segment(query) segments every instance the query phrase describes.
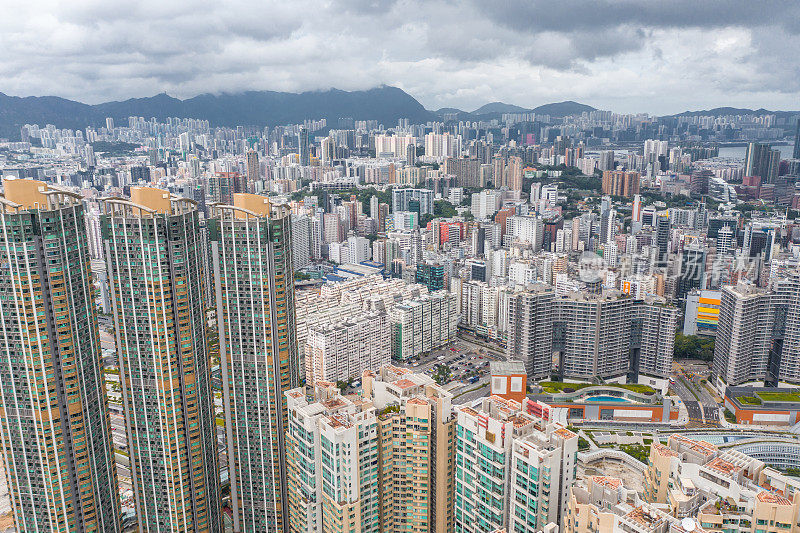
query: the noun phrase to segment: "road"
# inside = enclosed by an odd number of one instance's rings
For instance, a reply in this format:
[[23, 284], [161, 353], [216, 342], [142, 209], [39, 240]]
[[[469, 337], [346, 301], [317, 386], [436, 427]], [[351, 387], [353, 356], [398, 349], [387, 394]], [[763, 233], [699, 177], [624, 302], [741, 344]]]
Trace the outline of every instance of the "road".
[[717, 401], [702, 384], [702, 380], [707, 379], [708, 371], [707, 365], [695, 363], [683, 364], [676, 362], [675, 366], [677, 370], [673, 375], [675, 382], [672, 386], [681, 398], [687, 408], [689, 419], [688, 427], [720, 427], [719, 418], [720, 406]]

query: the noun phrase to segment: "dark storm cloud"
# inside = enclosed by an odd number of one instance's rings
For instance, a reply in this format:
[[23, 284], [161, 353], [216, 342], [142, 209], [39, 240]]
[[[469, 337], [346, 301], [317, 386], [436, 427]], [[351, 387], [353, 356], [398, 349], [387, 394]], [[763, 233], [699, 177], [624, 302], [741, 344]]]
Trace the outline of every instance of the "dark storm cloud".
[[735, 25], [779, 25], [796, 28], [800, 10], [800, 5], [792, 0], [728, 1], [716, 0], [680, 0], [658, 1], [622, 0], [597, 0], [588, 2], [579, 0], [561, 0], [557, 2], [538, 0], [508, 0], [496, 3], [473, 0], [473, 6], [490, 19], [520, 31], [531, 30], [570, 31], [577, 29], [595, 30], [623, 25], [635, 25], [658, 28], [721, 27]]
[[453, 105], [473, 109], [487, 101], [502, 100], [531, 106], [554, 100], [572, 99], [619, 110], [662, 112], [719, 105], [791, 107], [800, 92], [800, 73], [796, 50], [800, 49], [800, 1], [631, 0], [503, 0], [405, 0], [181, 1], [146, 0], [123, 2], [105, 0], [47, 1], [0, 0], [0, 91], [12, 94], [53, 94], [93, 102], [166, 92], [183, 98], [200, 93], [257, 89], [298, 91], [330, 88], [361, 89], [384, 83], [401, 86], [430, 108]]

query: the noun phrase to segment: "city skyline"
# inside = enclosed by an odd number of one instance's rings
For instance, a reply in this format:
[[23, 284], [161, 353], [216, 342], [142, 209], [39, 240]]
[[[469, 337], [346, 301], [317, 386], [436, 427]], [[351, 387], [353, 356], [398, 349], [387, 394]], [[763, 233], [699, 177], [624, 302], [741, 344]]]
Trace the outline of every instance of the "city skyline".
[[469, 110], [496, 100], [528, 107], [571, 99], [614, 111], [666, 114], [724, 106], [791, 110], [800, 96], [800, 65], [791, 51], [800, 45], [798, 4], [784, 1], [696, 3], [685, 1], [671, 3], [669, 9], [638, 0], [589, 2], [575, 0], [554, 6], [524, 2], [456, 6], [443, 2], [390, 1], [382, 2], [355, 1], [216, 5], [212, 2], [157, 3], [114, 6], [91, 2], [72, 3], [67, 11], [56, 3], [6, 1], [6, 15], [0, 23], [0, 44], [6, 52], [0, 62], [4, 93], [23, 96], [55, 95], [91, 103], [149, 96], [164, 91], [184, 99], [198, 94], [252, 90], [301, 91], [335, 88], [352, 91], [386, 84], [401, 87], [429, 108], [454, 107]]
[[505, 0], [400, 0], [105, 2], [98, 0], [0, 0], [0, 444], [0, 532], [389, 533], [800, 533], [800, 61], [800, 3], [787, 1]]

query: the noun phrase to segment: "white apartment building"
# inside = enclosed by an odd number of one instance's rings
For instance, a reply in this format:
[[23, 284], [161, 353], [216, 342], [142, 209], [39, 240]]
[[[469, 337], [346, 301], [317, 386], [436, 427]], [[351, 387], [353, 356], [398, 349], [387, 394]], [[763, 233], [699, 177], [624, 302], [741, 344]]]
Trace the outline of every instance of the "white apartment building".
[[401, 135], [391, 135], [379, 134], [374, 136], [375, 148], [375, 154], [377, 158], [395, 157], [400, 158], [405, 158], [407, 153], [408, 146], [416, 146], [417, 139], [413, 136]]
[[376, 368], [391, 363], [391, 344], [390, 340], [391, 328], [389, 317], [385, 312], [373, 312], [345, 318], [340, 321], [310, 326], [305, 346], [306, 378], [309, 385], [321, 381], [331, 382], [344, 381], [360, 376], [363, 371]]
[[380, 531], [378, 458], [379, 450], [379, 438], [378, 421], [374, 406], [355, 397], [343, 397], [332, 383], [321, 382], [314, 388], [311, 402], [307, 397], [305, 388], [292, 389], [286, 393], [288, 413], [287, 444], [287, 466], [289, 509], [288, 520], [292, 530], [314, 533], [332, 530], [374, 532]]
[[462, 139], [460, 135], [452, 135], [448, 133], [440, 134], [431, 132], [427, 134], [424, 139], [425, 157], [427, 158], [442, 159], [450, 157], [459, 157], [461, 152], [462, 143]]
[[534, 252], [538, 252], [542, 249], [544, 226], [541, 218], [536, 216], [526, 216], [512, 216], [507, 218], [506, 225], [506, 238], [511, 242], [522, 242], [530, 245]]
[[509, 296], [507, 359], [521, 361], [525, 364], [526, 372], [531, 380], [550, 379], [553, 348], [553, 322], [556, 309], [554, 289], [549, 285], [539, 283], [529, 285], [526, 290]]
[[429, 352], [433, 349], [440, 347], [455, 339], [458, 319], [455, 296], [445, 291], [437, 291], [428, 295], [404, 301], [394, 306], [390, 312], [390, 317], [392, 332], [392, 355], [394, 359], [405, 361], [420, 354]]
[[471, 197], [471, 212], [476, 219], [483, 220], [490, 218], [501, 208], [503, 199], [502, 191], [496, 190], [484, 190], [479, 193], [473, 193]]
[[483, 400], [481, 407], [457, 406], [455, 496], [455, 529], [457, 533], [494, 531], [504, 527], [507, 531], [537, 532], [560, 520], [560, 510], [566, 507], [567, 488], [575, 480], [578, 439], [577, 435], [542, 417], [549, 407], [526, 398], [523, 403], [492, 396]]
[[306, 216], [291, 215], [291, 227], [292, 233], [291, 237], [292, 245], [292, 262], [294, 270], [298, 270], [311, 264], [312, 239], [311, 236], [312, 226], [310, 217]]

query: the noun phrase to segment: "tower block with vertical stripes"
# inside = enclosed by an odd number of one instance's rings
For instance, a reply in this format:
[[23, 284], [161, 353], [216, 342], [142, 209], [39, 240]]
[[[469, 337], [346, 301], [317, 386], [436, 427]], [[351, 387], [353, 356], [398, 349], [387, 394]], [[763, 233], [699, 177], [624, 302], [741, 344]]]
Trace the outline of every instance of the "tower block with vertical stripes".
[[140, 532], [221, 532], [220, 502], [216, 430], [208, 354], [202, 260], [203, 248], [197, 208], [194, 201], [174, 197], [160, 189], [133, 187], [130, 200], [113, 198], [104, 199], [101, 223], [112, 298], [124, 409], [130, 456], [130, 467]]
[[299, 386], [299, 360], [296, 339], [293, 275], [292, 269], [290, 209], [284, 205], [271, 205], [267, 197], [237, 192], [233, 197], [233, 205], [213, 205], [209, 231], [216, 292], [223, 390], [234, 532], [270, 532], [287, 530], [287, 484], [284, 434], [287, 426], [287, 402], [284, 392]]
[[81, 196], [57, 189], [37, 180], [5, 179], [4, 198], [0, 198], [0, 404], [0, 436], [10, 499], [17, 531], [88, 531], [121, 532], [120, 509], [108, 408], [103, 377], [99, 332], [92, 284], [88, 240]]

